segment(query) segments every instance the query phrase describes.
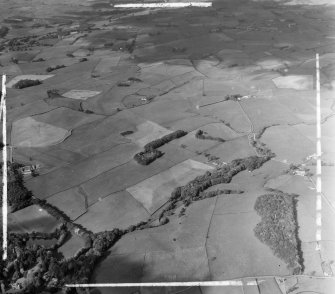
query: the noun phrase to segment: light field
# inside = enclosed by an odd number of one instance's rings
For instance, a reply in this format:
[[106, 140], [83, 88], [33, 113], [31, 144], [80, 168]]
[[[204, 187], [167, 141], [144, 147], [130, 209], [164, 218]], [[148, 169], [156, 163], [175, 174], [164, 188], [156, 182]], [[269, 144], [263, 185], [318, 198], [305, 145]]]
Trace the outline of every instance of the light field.
[[76, 99], [85, 100], [89, 98], [93, 97], [101, 93], [100, 91], [81, 90], [71, 90], [61, 95], [67, 98]]
[[203, 174], [207, 170], [214, 169], [210, 166], [193, 160], [187, 160], [177, 165], [176, 165], [169, 169], [138, 184], [127, 189], [128, 192], [137, 200], [151, 213], [155, 211], [159, 208], [168, 200], [173, 189], [177, 187], [185, 184], [192, 179], [199, 175]]
[[71, 134], [68, 131], [62, 128], [53, 126], [53, 125], [37, 121], [30, 117], [18, 120], [13, 123], [12, 136], [12, 145], [18, 147], [41, 147], [58, 144]]
[[141, 147], [142, 147], [148, 143], [164, 136], [169, 134], [173, 132], [173, 131], [167, 129], [151, 121], [147, 121], [145, 122], [140, 124], [136, 127], [137, 129], [135, 133], [125, 136], [128, 138], [135, 142], [135, 143]]

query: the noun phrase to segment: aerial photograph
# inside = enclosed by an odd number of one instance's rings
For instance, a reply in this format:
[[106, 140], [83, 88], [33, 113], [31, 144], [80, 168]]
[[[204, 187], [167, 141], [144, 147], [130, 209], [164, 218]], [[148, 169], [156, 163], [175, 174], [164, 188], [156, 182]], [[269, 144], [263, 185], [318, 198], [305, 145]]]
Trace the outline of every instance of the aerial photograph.
[[335, 294], [335, 0], [167, 0], [0, 0], [0, 57], [1, 93], [0, 126], [1, 130], [0, 293], [89, 294]]

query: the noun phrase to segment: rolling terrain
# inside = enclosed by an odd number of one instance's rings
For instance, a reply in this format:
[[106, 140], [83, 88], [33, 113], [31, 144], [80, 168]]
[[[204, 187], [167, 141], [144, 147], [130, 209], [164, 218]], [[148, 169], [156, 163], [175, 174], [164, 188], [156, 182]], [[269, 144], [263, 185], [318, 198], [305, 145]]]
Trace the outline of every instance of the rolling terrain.
[[[23, 176], [23, 184], [31, 193], [31, 205], [9, 212], [9, 233], [15, 233], [24, 245], [53, 251], [52, 262], [45, 256], [45, 267], [35, 268], [43, 262], [42, 253], [20, 269], [14, 267], [1, 276], [4, 286], [34, 293], [64, 289], [66, 284], [85, 282], [96, 283], [215, 281], [233, 280], [242, 281], [242, 285], [215, 287], [167, 287], [101, 288], [91, 289], [89, 293], [185, 293], [204, 294], [221, 293], [266, 294], [331, 293], [335, 285], [335, 206], [334, 186], [335, 90], [335, 5], [329, 1], [272, 1], [216, 0], [210, 8], [146, 9], [119, 9], [112, 6], [126, 1], [88, 0], [84, 1], [18, 0], [0, 0], [0, 71], [7, 75], [7, 131], [14, 162], [26, 166], [37, 166], [36, 174]], [[315, 53], [320, 53], [322, 141], [322, 242], [316, 242], [316, 142]], [[33, 267], [40, 275], [39, 283], [29, 279]], [[46, 238], [33, 237], [34, 231], [49, 234]], [[16, 252], [0, 269], [19, 258]], [[134, 159], [135, 154], [141, 154], [144, 164]], [[184, 131], [178, 138], [171, 135], [178, 131]], [[27, 80], [40, 82], [28, 86]], [[88, 267], [85, 273], [78, 269]]]

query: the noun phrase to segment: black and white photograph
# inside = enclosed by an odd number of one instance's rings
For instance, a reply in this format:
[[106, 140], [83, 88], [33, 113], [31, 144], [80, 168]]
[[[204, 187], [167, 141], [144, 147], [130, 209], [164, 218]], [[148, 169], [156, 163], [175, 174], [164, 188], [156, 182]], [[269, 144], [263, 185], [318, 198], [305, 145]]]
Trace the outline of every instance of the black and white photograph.
[[307, 294], [335, 294], [335, 0], [0, 0], [0, 159], [0, 294]]

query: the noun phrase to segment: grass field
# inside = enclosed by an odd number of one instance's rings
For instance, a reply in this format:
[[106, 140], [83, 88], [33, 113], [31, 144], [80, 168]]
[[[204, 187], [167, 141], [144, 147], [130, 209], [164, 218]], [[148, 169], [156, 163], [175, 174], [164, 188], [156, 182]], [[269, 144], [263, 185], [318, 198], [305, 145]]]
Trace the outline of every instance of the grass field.
[[202, 174], [207, 170], [213, 169], [211, 166], [198, 162], [191, 160], [187, 160], [167, 170], [144, 181], [138, 184], [127, 189], [128, 192], [136, 199], [151, 213], [152, 213], [159, 208], [168, 200], [173, 189], [186, 183], [198, 175]]
[[98, 232], [104, 230], [111, 230], [115, 228], [125, 229], [132, 225], [146, 220], [150, 216], [146, 209], [126, 191], [122, 191], [108, 196], [95, 204], [89, 207], [88, 211], [75, 222], [79, 223], [93, 232]]
[[312, 77], [307, 75], [305, 76], [299, 76], [291, 75], [293, 76], [280, 77], [273, 79], [273, 81], [278, 88], [285, 88], [299, 90], [309, 90], [313, 88], [313, 82]]
[[45, 146], [52, 145], [59, 143], [71, 134], [67, 130], [59, 127], [54, 126], [50, 124], [38, 121], [31, 117], [27, 117], [16, 121], [13, 123], [12, 138], [12, 145], [19, 147], [41, 147]]
[[[34, 191], [36, 196], [44, 199], [52, 195], [76, 186], [114, 168], [127, 162], [132, 159], [133, 154], [139, 149], [132, 144], [126, 144], [124, 145], [120, 145], [101, 153], [78, 162], [70, 166], [62, 167], [42, 176], [27, 181], [27, 186]], [[94, 164], [95, 168], [87, 168]]]
[[275, 126], [267, 129], [264, 133], [262, 137], [262, 141], [277, 155], [277, 159], [291, 163], [297, 163], [302, 161], [306, 157], [315, 153], [315, 144], [307, 138], [293, 128], [286, 126]]
[[101, 93], [99, 91], [81, 90], [71, 90], [67, 92], [61, 95], [68, 98], [76, 99], [85, 100], [91, 97], [93, 97]]
[[48, 214], [45, 210], [36, 205], [32, 205], [9, 215], [8, 222], [8, 230], [11, 232], [20, 233], [33, 232], [31, 231], [49, 233], [53, 231], [62, 224], [52, 216]]
[[141, 147], [142, 147], [148, 143], [171, 133], [173, 132], [155, 123], [150, 121], [147, 121], [137, 126], [137, 131], [132, 134], [125, 136], [130, 139], [140, 146]]

